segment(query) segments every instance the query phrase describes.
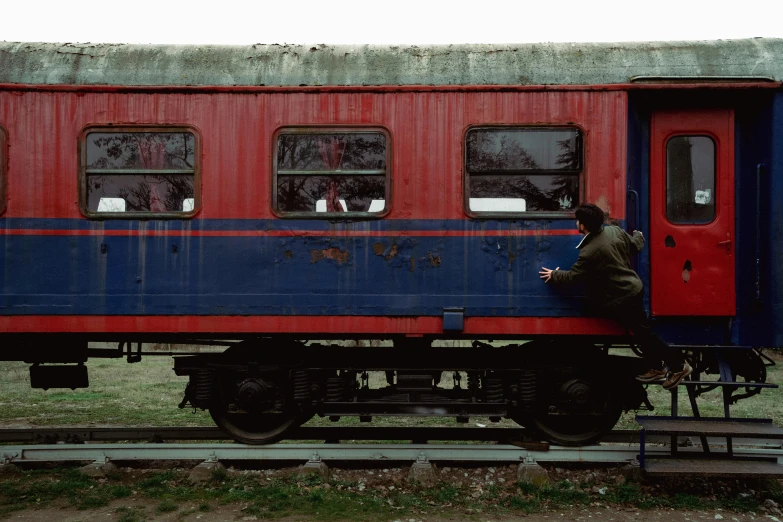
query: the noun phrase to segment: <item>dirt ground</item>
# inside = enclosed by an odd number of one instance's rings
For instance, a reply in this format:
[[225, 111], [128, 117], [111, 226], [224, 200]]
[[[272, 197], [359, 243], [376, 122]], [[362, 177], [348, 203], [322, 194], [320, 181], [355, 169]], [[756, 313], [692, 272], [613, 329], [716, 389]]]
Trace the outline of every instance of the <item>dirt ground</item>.
[[[511, 516], [488, 516], [474, 513], [446, 512], [436, 517], [369, 519], [380, 522], [452, 522], [464, 520], [479, 522], [518, 522], [587, 521], [614, 521], [677, 522], [725, 520], [735, 522], [757, 521], [783, 522], [775, 516], [766, 514], [741, 514], [718, 511], [629, 510], [603, 507], [582, 509], [558, 510], [547, 513]], [[146, 505], [142, 502], [135, 505], [124, 502], [99, 509], [81, 511], [52, 508], [22, 511], [12, 514], [7, 520], [30, 522], [64, 522], [117, 521], [122, 515], [114, 510], [121, 505], [143, 509]], [[240, 505], [219, 507], [207, 513], [193, 513], [184, 517], [179, 513], [145, 516], [142, 520], [159, 521], [193, 521], [206, 522], [259, 520], [254, 516], [243, 516]], [[286, 517], [278, 520], [282, 522], [315, 522], [316, 518]]]

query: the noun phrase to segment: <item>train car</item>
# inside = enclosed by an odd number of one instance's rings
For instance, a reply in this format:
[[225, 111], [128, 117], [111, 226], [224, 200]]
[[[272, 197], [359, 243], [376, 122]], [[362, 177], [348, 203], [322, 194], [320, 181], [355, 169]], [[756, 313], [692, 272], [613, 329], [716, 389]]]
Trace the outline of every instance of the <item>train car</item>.
[[[645, 407], [646, 391], [634, 378], [640, 368], [631, 337], [615, 323], [592, 316], [580, 290], [542, 284], [539, 267], [571, 266], [580, 240], [573, 212], [582, 201], [599, 205], [610, 223], [642, 231], [649, 242], [633, 264], [645, 284], [645, 299], [656, 329], [667, 341], [687, 349], [698, 374], [720, 371], [721, 379], [763, 384], [766, 375], [759, 347], [783, 347], [783, 227], [779, 198], [783, 192], [783, 39], [706, 42], [426, 46], [335, 46], [255, 45], [246, 47], [0, 43], [0, 359], [29, 361], [32, 387], [87, 387], [87, 360], [98, 356], [140, 360], [145, 343], [222, 344], [228, 348], [221, 353], [192, 353], [175, 359], [175, 372], [190, 379], [181, 405], [209, 410], [216, 423], [239, 441], [261, 444], [277, 440], [312, 416], [442, 415], [465, 421], [471, 416], [513, 419], [552, 443], [589, 444], [613, 427], [622, 411]], [[368, 371], [386, 372], [386, 386], [369, 386]], [[759, 391], [750, 386], [733, 400]]]

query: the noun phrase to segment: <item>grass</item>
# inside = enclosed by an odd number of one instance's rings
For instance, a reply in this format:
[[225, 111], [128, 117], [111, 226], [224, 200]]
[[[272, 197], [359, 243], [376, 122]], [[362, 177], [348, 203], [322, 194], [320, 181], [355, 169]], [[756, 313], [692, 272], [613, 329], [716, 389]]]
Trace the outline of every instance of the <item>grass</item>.
[[74, 469], [68, 469], [53, 473], [46, 471], [29, 471], [19, 475], [15, 475], [0, 482], [0, 514], [30, 507], [35, 507], [45, 505], [54, 501], [64, 501], [69, 505], [77, 509], [93, 509], [108, 505], [111, 501], [126, 498], [132, 494], [129, 488], [121, 484], [108, 484], [97, 487], [91, 478]]
[[165, 499], [159, 503], [156, 508], [156, 513], [160, 514], [173, 512], [178, 510], [178, 504], [173, 501], [169, 499]]
[[123, 506], [115, 509], [115, 513], [119, 516], [117, 517], [118, 522], [141, 522], [146, 520], [147, 518], [143, 509], [136, 507], [127, 507]]
[[145, 475], [141, 472], [121, 472], [103, 481], [96, 481], [72, 469], [56, 469], [45, 472], [29, 471], [0, 479], [0, 517], [7, 517], [20, 510], [59, 506], [84, 511], [103, 509], [111, 503], [119, 521], [133, 522], [171, 513], [180, 519], [193, 514], [241, 509], [242, 516], [263, 519], [298, 517], [324, 521], [341, 520], [395, 519], [426, 516], [454, 516], [464, 518], [464, 514], [511, 515], [569, 509], [612, 507], [642, 509], [716, 510], [758, 512], [764, 498], [778, 498], [761, 484], [751, 484], [754, 494], [742, 493], [745, 485], [721, 483], [721, 494], [716, 494], [715, 485], [705, 481], [673, 484], [662, 490], [659, 485], [603, 482], [600, 489], [591, 482], [574, 482], [564, 479], [552, 484], [538, 486], [526, 483], [484, 484], [447, 478], [432, 486], [411, 485], [398, 475], [390, 481], [369, 483], [335, 479], [327, 484], [311, 477], [299, 480], [294, 472], [279, 472], [271, 477], [260, 474], [249, 475], [233, 472], [198, 485], [189, 482], [186, 473], [169, 471]]
[[7, 427], [20, 426], [105, 426], [116, 425], [145, 426], [154, 425], [207, 426], [212, 425], [211, 417], [203, 411], [193, 414], [192, 410], [181, 410], [176, 407], [182, 397], [187, 379], [174, 376], [172, 359], [165, 357], [150, 357], [137, 364], [129, 364], [123, 360], [90, 360], [87, 365], [90, 376], [90, 385], [88, 389], [67, 390], [57, 389], [43, 390], [30, 388], [28, 366], [20, 362], [0, 362], [0, 371], [0, 425]]

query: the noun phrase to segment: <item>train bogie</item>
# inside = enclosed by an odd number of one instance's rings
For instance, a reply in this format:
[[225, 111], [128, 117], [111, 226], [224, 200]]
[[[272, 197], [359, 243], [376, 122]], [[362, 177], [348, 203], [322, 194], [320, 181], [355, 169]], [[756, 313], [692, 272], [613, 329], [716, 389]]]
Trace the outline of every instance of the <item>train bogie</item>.
[[[208, 410], [219, 425], [245, 443], [267, 443], [283, 437], [285, 432], [316, 415], [333, 419], [350, 416], [368, 420], [375, 416], [448, 416], [465, 423], [470, 417], [511, 418], [531, 428], [545, 438], [566, 445], [586, 444], [596, 440], [614, 425], [623, 410], [637, 409], [646, 402], [646, 393], [633, 377], [640, 368], [639, 359], [609, 355], [605, 350], [587, 346], [567, 346], [545, 341], [499, 347], [477, 342], [471, 347], [422, 349], [425, 345], [368, 349], [335, 345], [246, 341], [220, 354], [184, 357], [175, 359], [175, 373], [189, 376], [189, 383], [181, 405]], [[386, 382], [379, 386], [370, 386], [368, 372], [385, 372]]]

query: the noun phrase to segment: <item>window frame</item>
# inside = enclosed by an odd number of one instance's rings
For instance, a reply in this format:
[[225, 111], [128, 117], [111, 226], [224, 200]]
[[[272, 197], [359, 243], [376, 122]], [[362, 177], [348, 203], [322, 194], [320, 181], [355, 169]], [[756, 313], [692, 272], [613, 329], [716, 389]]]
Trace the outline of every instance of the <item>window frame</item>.
[[[380, 125], [341, 125], [287, 125], [278, 127], [272, 135], [271, 144], [271, 154], [270, 177], [271, 182], [270, 195], [271, 212], [277, 217], [287, 219], [316, 218], [321, 220], [334, 221], [383, 219], [390, 213], [392, 204], [392, 134], [387, 127]], [[383, 133], [386, 141], [386, 167], [384, 177], [384, 192], [385, 198], [384, 209], [380, 212], [363, 212], [357, 211], [335, 212], [299, 211], [281, 211], [278, 206], [278, 138], [284, 134], [349, 134], [351, 133], [360, 134]]]
[[6, 129], [0, 124], [0, 215], [4, 214], [7, 209], [7, 176], [8, 156], [9, 144]]
[[[708, 226], [715, 222], [719, 217], [720, 207], [718, 204], [719, 166], [718, 164], [719, 152], [718, 148], [719, 142], [716, 136], [709, 132], [703, 131], [698, 133], [688, 132], [678, 132], [667, 135], [663, 143], [663, 157], [665, 168], [663, 179], [664, 185], [663, 196], [664, 194], [663, 211], [665, 221], [673, 226]], [[713, 148], [713, 190], [712, 199], [714, 203], [714, 211], [712, 217], [709, 221], [700, 222], [686, 221], [673, 221], [669, 215], [669, 155], [668, 146], [672, 139], [684, 137], [689, 138], [697, 137], [702, 138], [707, 138], [712, 142]]]
[[[201, 136], [199, 130], [190, 125], [140, 124], [142, 125], [123, 125], [119, 126], [107, 125], [94, 125], [86, 127], [81, 131], [78, 137], [78, 163], [79, 207], [83, 215], [91, 219], [131, 219], [136, 220], [157, 219], [175, 219], [179, 220], [192, 218], [201, 211]], [[194, 202], [193, 209], [188, 211], [152, 212], [125, 211], [121, 212], [98, 212], [89, 210], [87, 185], [88, 175], [86, 164], [87, 160], [87, 138], [90, 133], [154, 133], [169, 134], [182, 132], [194, 135], [194, 166], [193, 170]]]
[[[468, 169], [468, 152], [467, 141], [469, 133], [476, 130], [496, 130], [539, 129], [555, 130], [560, 129], [576, 129], [581, 137], [581, 169], [578, 173], [574, 172], [564, 172], [578, 177], [579, 187], [578, 193], [579, 199], [578, 204], [585, 202], [585, 181], [588, 168], [586, 158], [586, 143], [587, 133], [581, 125], [573, 124], [479, 124], [466, 127], [462, 139], [463, 212], [471, 219], [491, 219], [495, 220], [504, 219], [518, 220], [523, 219], [575, 219], [576, 204], [574, 210], [564, 211], [535, 211], [513, 212], [474, 211], [470, 209], [470, 173]], [[529, 175], [545, 175], [554, 174], [560, 171], [532, 171]], [[526, 175], [525, 171], [513, 171], [501, 175]]]

